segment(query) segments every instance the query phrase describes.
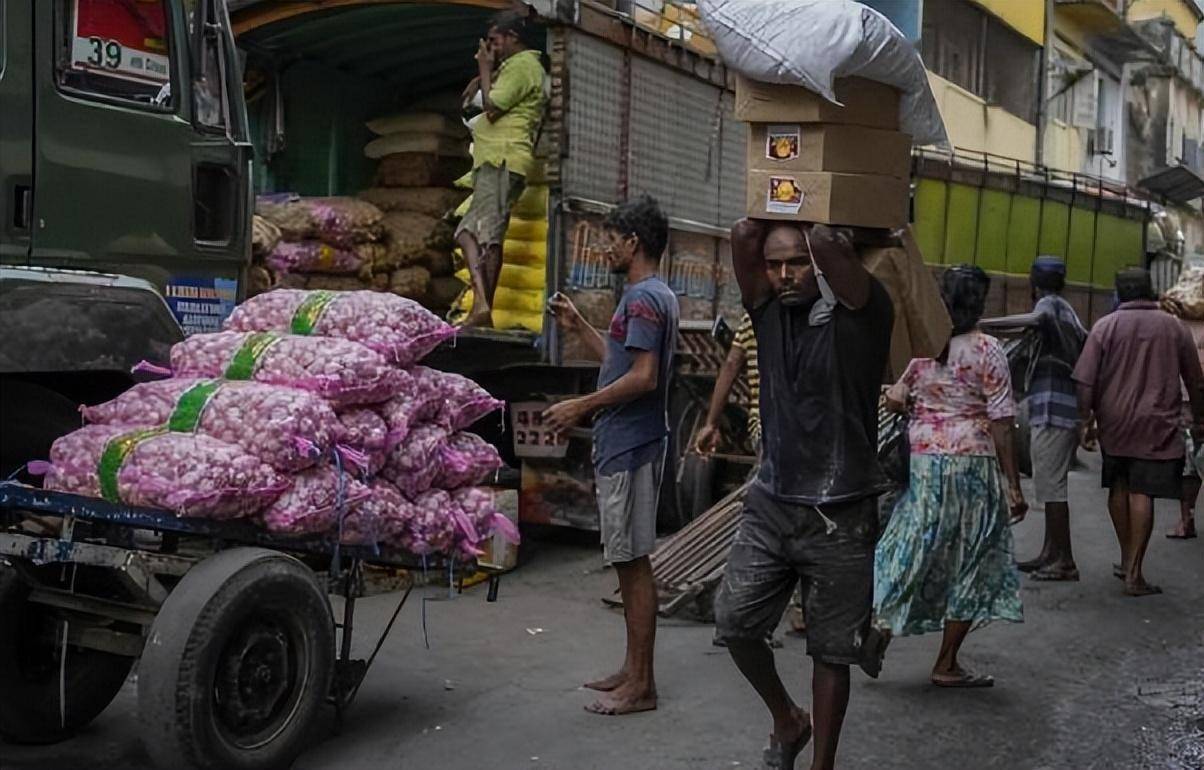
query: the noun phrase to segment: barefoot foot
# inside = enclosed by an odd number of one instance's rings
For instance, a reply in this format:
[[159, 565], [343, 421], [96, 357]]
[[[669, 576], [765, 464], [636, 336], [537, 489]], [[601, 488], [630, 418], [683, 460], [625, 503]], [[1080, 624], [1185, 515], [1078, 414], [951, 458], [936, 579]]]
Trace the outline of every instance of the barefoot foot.
[[1137, 597], [1161, 594], [1162, 590], [1159, 586], [1153, 585], [1142, 580], [1137, 582], [1126, 582], [1126, 586], [1124, 592], [1126, 596]]
[[610, 692], [604, 694], [595, 702], [585, 707], [586, 711], [601, 715], [622, 715], [654, 710], [657, 708], [657, 695], [655, 689], [626, 683]]
[[612, 675], [594, 681], [588, 682], [583, 685], [585, 688], [601, 692], [610, 692], [620, 687], [626, 682], [628, 676], [625, 669]]
[[474, 311], [467, 316], [461, 324], [461, 328], [493, 328], [493, 322], [490, 310], [485, 310], [480, 312]]

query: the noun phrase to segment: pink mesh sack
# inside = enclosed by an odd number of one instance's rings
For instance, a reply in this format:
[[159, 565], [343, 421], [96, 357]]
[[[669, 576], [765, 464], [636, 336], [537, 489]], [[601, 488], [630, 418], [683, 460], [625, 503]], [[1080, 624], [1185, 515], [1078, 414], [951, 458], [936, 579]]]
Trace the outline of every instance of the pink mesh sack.
[[405, 496], [412, 500], [422, 493], [431, 488], [441, 469], [440, 447], [448, 437], [448, 432], [440, 426], [424, 425], [412, 430], [406, 440], [391, 450], [381, 474], [396, 485]]
[[98, 405], [80, 407], [86, 421], [95, 424], [153, 427], [163, 425], [173, 431], [205, 435], [234, 445], [283, 472], [295, 472], [310, 466], [340, 438], [344, 430], [330, 405], [318, 396], [301, 390], [257, 383], [193, 378], [174, 378], [159, 381], [140, 383], [114, 399]]
[[175, 345], [171, 351], [172, 370], [179, 376], [223, 377], [233, 380], [248, 380], [297, 388], [317, 394], [337, 406], [383, 402], [407, 387], [409, 375], [391, 366], [378, 354], [356, 343], [341, 339], [328, 339], [262, 332], [254, 333], [222, 332], [194, 335]]
[[464, 487], [451, 493], [454, 502], [460, 507], [474, 527], [478, 538], [472, 545], [476, 546], [496, 533], [509, 542], [516, 544], [520, 542], [520, 534], [514, 523], [497, 509], [493, 492], [479, 487]]
[[443, 489], [452, 490], [481, 483], [504, 465], [496, 448], [478, 435], [466, 432], [456, 432], [439, 446], [439, 471], [433, 482], [433, 486]]
[[381, 543], [395, 547], [408, 536], [408, 529], [415, 516], [412, 504], [391, 484], [381, 479], [374, 479], [369, 484], [370, 494], [356, 505], [344, 521], [342, 543], [354, 545], [373, 545]]
[[388, 433], [386, 447], [389, 451], [405, 440], [413, 428], [422, 423], [429, 422], [433, 412], [437, 410], [437, 403], [421, 394], [421, 388], [417, 387], [415, 378], [411, 377], [411, 386], [404, 392], [379, 405], [377, 409], [386, 424]]
[[265, 528], [272, 532], [297, 536], [304, 536], [331, 533], [337, 528], [340, 504], [347, 512], [369, 495], [369, 489], [346, 473], [341, 475], [331, 466], [322, 466], [303, 471], [294, 477], [292, 487], [278, 498], [262, 512], [261, 519]]
[[381, 415], [369, 408], [355, 408], [339, 413], [338, 417], [343, 429], [340, 447], [344, 457], [354, 468], [362, 473], [377, 474], [383, 467], [387, 458], [388, 442], [388, 427]]
[[394, 294], [369, 291], [336, 292], [316, 290], [277, 289], [251, 298], [235, 309], [223, 327], [232, 331], [276, 331], [308, 336], [336, 338], [357, 342], [379, 353], [400, 366], [409, 366], [424, 357], [442, 342], [454, 335], [454, 328], [414, 301]]
[[350, 274], [358, 273], [365, 263], [362, 253], [354, 249], [343, 249], [317, 241], [302, 241], [300, 242], [281, 242], [276, 245], [266, 258], [266, 263], [272, 270], [282, 273], [305, 273]]
[[57, 439], [51, 447], [51, 465], [44, 482], [47, 489], [103, 498], [111, 502], [169, 510], [180, 516], [225, 519], [251, 515], [274, 500], [289, 487], [289, 481], [266, 464], [236, 446], [202, 435], [169, 432], [162, 428], [147, 429], [124, 426], [89, 425]]
[[460, 511], [448, 493], [441, 490], [429, 490], [414, 497], [407, 512], [410, 517], [404, 526], [390, 532], [388, 544], [416, 554], [449, 553], [456, 547], [457, 532], [455, 511]]
[[424, 418], [437, 422], [453, 430], [465, 429], [487, 415], [502, 408], [505, 403], [493, 397], [482, 387], [470, 379], [461, 375], [420, 366], [411, 368], [410, 372], [413, 380], [413, 394], [424, 401]]

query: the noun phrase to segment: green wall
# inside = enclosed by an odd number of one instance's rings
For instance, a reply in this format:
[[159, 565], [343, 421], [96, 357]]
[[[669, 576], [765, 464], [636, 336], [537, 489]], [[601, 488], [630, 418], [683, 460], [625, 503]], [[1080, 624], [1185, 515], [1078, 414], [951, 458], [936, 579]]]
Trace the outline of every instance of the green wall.
[[1067, 261], [1068, 279], [1073, 283], [1110, 289], [1117, 269], [1143, 263], [1143, 221], [1101, 213], [1091, 209], [1046, 199], [920, 177], [916, 182], [914, 230], [926, 262], [933, 264], [975, 263], [989, 272], [1026, 276], [1034, 258], [1041, 253], [1059, 256]]

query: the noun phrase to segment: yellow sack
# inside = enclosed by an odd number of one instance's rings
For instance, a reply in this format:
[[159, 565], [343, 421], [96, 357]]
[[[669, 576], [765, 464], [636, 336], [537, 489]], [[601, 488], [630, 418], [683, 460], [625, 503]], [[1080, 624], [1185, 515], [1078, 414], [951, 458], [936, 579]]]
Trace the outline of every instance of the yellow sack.
[[541, 185], [526, 187], [512, 208], [512, 216], [517, 218], [537, 220], [546, 220], [548, 215], [548, 187]]
[[472, 190], [473, 171], [471, 170], [453, 181], [452, 186], [456, 188]]
[[[492, 315], [494, 328], [501, 330], [521, 329], [541, 334], [543, 328], [544, 315], [542, 308], [535, 312], [530, 311], [516, 310], [498, 306], [493, 308]], [[473, 301], [473, 293], [471, 288], [466, 288], [457, 299], [448, 314], [448, 320], [455, 324], [461, 321], [471, 312]], [[500, 298], [502, 289], [498, 289]]]
[[525, 219], [512, 217], [505, 234], [506, 238], [512, 240], [546, 242], [548, 231], [548, 224], [546, 220]]
[[[542, 279], [537, 286], [517, 287], [505, 285], [508, 274], [513, 279], [516, 271], [532, 270], [521, 266], [504, 265], [502, 270], [500, 283], [495, 293], [494, 307], [529, 312], [543, 312], [545, 303]], [[467, 285], [471, 285], [471, 278], [467, 269], [462, 269], [453, 276]], [[465, 310], [471, 310], [470, 303]]]
[[[504, 288], [512, 290], [537, 290], [542, 294], [545, 287], [546, 276], [544, 268], [540, 268], [511, 264], [503, 264], [499, 280], [499, 289]], [[471, 283], [471, 277], [467, 268], [462, 268], [455, 273], [455, 277], [466, 284]]]
[[514, 240], [507, 238], [503, 244], [503, 263], [543, 268], [546, 264], [547, 256], [547, 241], [536, 241]]

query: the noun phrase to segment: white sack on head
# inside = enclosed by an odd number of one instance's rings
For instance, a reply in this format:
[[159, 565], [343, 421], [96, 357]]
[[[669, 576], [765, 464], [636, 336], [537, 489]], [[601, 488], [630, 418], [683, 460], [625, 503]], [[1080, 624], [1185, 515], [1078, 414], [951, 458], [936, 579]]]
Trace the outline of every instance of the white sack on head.
[[833, 86], [834, 78], [855, 76], [881, 82], [901, 90], [900, 130], [912, 136], [914, 144], [949, 146], [948, 137], [919, 54], [901, 32], [882, 14], [852, 0], [699, 0], [699, 12], [725, 63], [737, 72], [757, 81], [804, 86], [836, 104]]

